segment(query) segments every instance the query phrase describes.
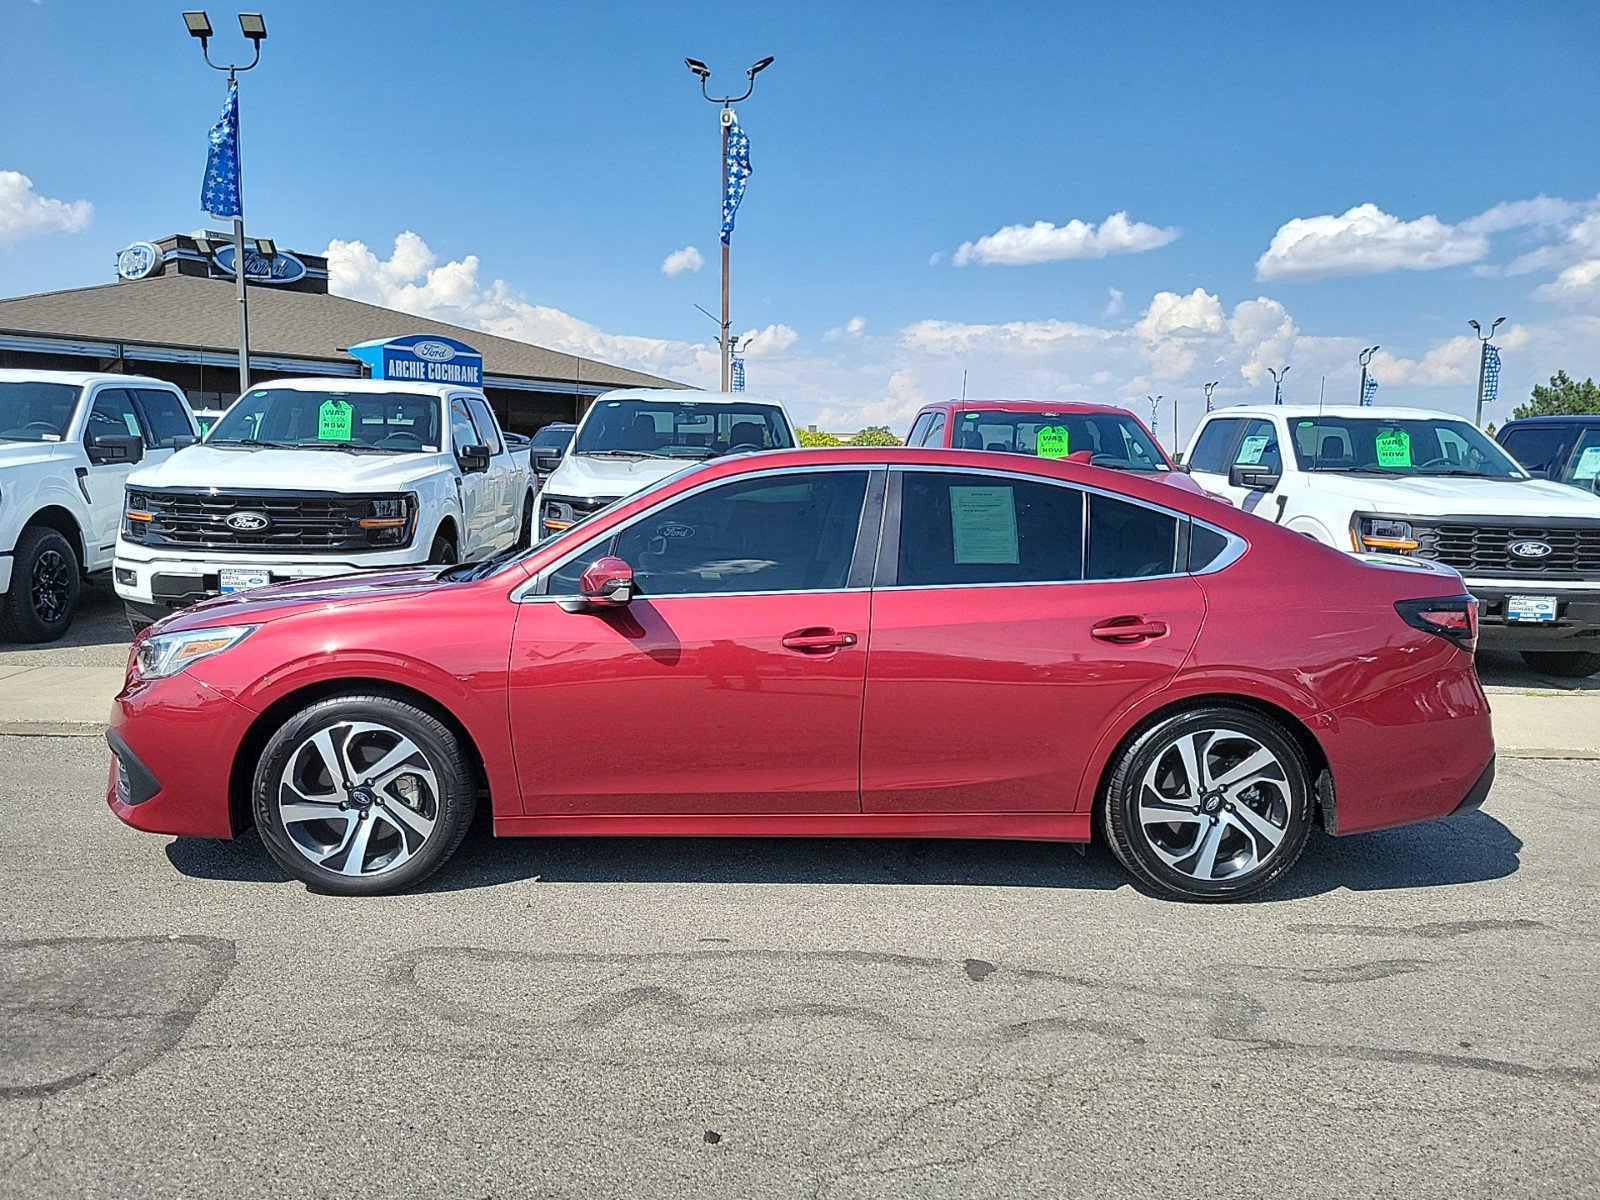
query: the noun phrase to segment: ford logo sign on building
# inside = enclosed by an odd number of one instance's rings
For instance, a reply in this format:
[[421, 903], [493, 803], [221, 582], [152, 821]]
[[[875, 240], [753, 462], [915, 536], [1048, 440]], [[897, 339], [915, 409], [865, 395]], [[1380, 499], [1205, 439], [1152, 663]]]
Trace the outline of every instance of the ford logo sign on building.
[[428, 362], [447, 362], [453, 359], [456, 355], [455, 349], [447, 343], [439, 340], [424, 340], [416, 343], [412, 348], [417, 357]]
[[1526, 559], [1542, 559], [1552, 554], [1552, 548], [1547, 542], [1531, 539], [1511, 542], [1508, 547], [1509, 552], [1516, 557]]
[[[300, 259], [288, 251], [278, 250], [271, 258], [248, 246], [245, 252], [245, 278], [251, 282], [266, 284], [291, 284], [307, 276], [307, 268]], [[214, 251], [211, 259], [220, 272], [230, 276], [234, 274], [235, 247], [231, 244], [223, 244]]]
[[268, 528], [271, 524], [270, 518], [264, 513], [245, 511], [232, 513], [224, 519], [224, 524], [230, 528], [240, 532], [259, 532]]

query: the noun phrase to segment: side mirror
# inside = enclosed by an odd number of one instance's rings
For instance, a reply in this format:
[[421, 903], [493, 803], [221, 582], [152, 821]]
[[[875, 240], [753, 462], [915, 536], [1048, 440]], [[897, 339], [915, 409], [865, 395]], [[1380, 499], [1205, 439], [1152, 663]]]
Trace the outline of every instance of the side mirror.
[[483, 445], [469, 445], [461, 448], [458, 453], [457, 458], [462, 469], [467, 472], [475, 472], [487, 470], [491, 456], [489, 448]]
[[1189, 463], [1185, 462], [1180, 459], [1173, 459], [1173, 466], [1176, 471], [1183, 473], [1187, 475], [1192, 475], [1192, 467]]
[[199, 443], [200, 439], [193, 435], [182, 435], [174, 439], [173, 444], [174, 451], [184, 449]]
[[533, 469], [543, 474], [551, 473], [559, 467], [562, 456], [561, 452], [553, 453], [546, 453], [541, 451], [534, 454], [532, 458], [532, 465]]
[[623, 559], [613, 556], [605, 556], [590, 564], [582, 573], [579, 580], [579, 600], [561, 603], [569, 612], [627, 606], [633, 598], [634, 581], [631, 566]]
[[1258, 464], [1234, 464], [1229, 471], [1229, 485], [1239, 489], [1271, 491], [1280, 483], [1281, 474], [1264, 465]]
[[130, 434], [100, 434], [92, 436], [86, 447], [86, 452], [91, 463], [98, 465], [118, 463], [137, 464], [142, 460], [144, 449], [142, 437]]
[[1548, 479], [1548, 472], [1546, 468], [1538, 467], [1525, 467], [1524, 469], [1531, 478], [1538, 479]]

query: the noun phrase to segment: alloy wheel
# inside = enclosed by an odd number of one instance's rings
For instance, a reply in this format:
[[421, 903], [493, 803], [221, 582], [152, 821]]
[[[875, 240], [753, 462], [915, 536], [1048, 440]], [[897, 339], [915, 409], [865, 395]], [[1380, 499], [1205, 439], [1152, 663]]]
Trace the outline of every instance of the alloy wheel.
[[1289, 773], [1276, 754], [1253, 736], [1238, 729], [1220, 728], [1182, 733], [1156, 752], [1138, 785], [1137, 816], [1144, 839], [1157, 856], [1169, 866], [1199, 881], [1212, 882], [1239, 878], [1259, 870], [1275, 855], [1288, 833], [1292, 807]]
[[71, 592], [71, 573], [73, 568], [64, 555], [54, 549], [44, 549], [35, 560], [30, 581], [32, 602], [36, 616], [48, 626], [62, 620], [66, 614]]
[[433, 766], [417, 743], [398, 729], [373, 721], [344, 721], [317, 729], [300, 740], [289, 753], [278, 782], [277, 809], [292, 847], [311, 864], [351, 878], [376, 876], [391, 872], [415, 856], [432, 836], [440, 814], [441, 784]]

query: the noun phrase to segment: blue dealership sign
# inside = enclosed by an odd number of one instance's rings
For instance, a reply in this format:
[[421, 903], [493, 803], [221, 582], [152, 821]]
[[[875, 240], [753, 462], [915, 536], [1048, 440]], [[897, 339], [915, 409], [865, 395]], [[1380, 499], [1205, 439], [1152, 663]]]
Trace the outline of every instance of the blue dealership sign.
[[[271, 259], [252, 248], [245, 248], [245, 279], [253, 283], [280, 284], [294, 283], [305, 277], [307, 269], [304, 263], [291, 252], [279, 250]], [[234, 275], [235, 246], [229, 242], [218, 247], [211, 256], [216, 267], [226, 275]]]
[[458, 384], [482, 388], [483, 357], [481, 353], [465, 343], [444, 336], [419, 334], [364, 342], [349, 348], [348, 352], [369, 367], [373, 379]]

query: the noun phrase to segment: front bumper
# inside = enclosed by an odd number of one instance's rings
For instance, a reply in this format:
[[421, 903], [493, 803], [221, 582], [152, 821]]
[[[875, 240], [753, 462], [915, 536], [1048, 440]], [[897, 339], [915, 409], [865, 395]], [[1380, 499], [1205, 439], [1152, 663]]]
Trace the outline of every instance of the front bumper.
[[266, 555], [160, 555], [142, 550], [119, 540], [113, 567], [114, 589], [130, 610], [154, 620], [220, 593], [220, 573], [224, 568], [266, 572], [274, 584], [425, 563], [428, 548], [415, 546], [342, 557], [311, 557], [289, 561]]
[[[1536, 649], [1600, 650], [1600, 588], [1574, 589], [1571, 583], [1469, 578], [1466, 582], [1468, 590], [1479, 602], [1480, 638], [1503, 646]], [[1513, 596], [1549, 596], [1557, 599], [1555, 621], [1538, 623], [1508, 620], [1506, 616], [1507, 600]]]

